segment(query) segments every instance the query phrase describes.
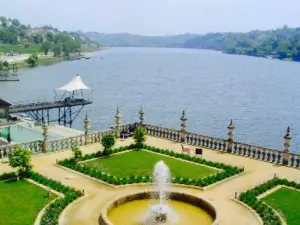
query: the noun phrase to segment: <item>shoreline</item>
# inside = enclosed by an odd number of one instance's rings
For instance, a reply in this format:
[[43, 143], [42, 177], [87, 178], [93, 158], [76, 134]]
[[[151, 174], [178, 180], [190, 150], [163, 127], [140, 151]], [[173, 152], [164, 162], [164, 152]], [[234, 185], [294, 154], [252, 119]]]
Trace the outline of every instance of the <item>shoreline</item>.
[[[23, 57], [19, 57], [23, 59], [11, 60], [13, 61], [9, 60], [10, 65], [9, 66], [9, 70], [6, 71], [12, 71], [13, 69], [13, 67], [14, 63], [17, 67], [18, 68], [35, 68], [40, 66], [51, 65], [59, 63], [65, 61], [73, 61], [68, 57], [63, 56], [57, 57], [50, 57], [40, 56], [38, 62], [38, 64], [34, 67], [29, 67], [28, 64]], [[102, 47], [98, 49], [92, 49], [84, 51], [82, 51], [82, 54], [86, 56], [90, 56], [94, 52], [106, 50], [108, 48], [104, 48]], [[27, 57], [27, 54], [23, 54], [23, 56], [26, 55]], [[5, 59], [4, 61], [6, 61]]]

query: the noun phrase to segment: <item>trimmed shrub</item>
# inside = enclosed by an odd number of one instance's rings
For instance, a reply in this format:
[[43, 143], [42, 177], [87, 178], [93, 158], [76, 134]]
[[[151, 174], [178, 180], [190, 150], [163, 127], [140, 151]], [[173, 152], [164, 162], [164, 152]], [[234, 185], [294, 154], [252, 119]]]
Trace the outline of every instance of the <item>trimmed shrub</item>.
[[146, 135], [147, 133], [145, 128], [141, 126], [137, 126], [135, 130], [133, 135], [133, 139], [135, 140], [136, 147], [139, 148], [143, 147], [143, 145], [146, 140]]
[[113, 135], [109, 134], [102, 137], [104, 138], [101, 139], [101, 143], [104, 148], [103, 155], [107, 156], [111, 154], [112, 154], [112, 150], [111, 149], [115, 144], [115, 137]]

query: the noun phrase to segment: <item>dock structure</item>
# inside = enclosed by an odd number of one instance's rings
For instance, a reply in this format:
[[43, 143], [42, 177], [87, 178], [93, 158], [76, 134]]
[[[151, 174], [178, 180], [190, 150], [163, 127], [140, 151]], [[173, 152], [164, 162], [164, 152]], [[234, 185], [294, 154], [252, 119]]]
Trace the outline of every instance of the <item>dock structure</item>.
[[[19, 104], [14, 104], [9, 107], [9, 113], [23, 113], [30, 117], [36, 121], [42, 123], [40, 122], [45, 122], [49, 124], [51, 122], [58, 122], [60, 126], [62, 124], [65, 126], [69, 125], [71, 128], [73, 122], [84, 106], [94, 103], [88, 100], [82, 99], [75, 99], [72, 101], [64, 101], [42, 102], [33, 103]], [[57, 118], [49, 115], [55, 110], [57, 110], [58, 114]]]
[[[59, 125], [69, 126], [72, 127], [73, 122], [86, 104], [87, 105], [94, 103], [90, 99], [84, 96], [82, 90], [88, 90], [89, 88], [82, 82], [81, 78], [77, 75], [67, 84], [55, 90], [64, 91], [64, 93], [62, 96], [58, 96], [55, 91], [55, 101], [34, 102], [30, 103], [10, 104], [7, 109], [7, 114], [24, 113], [29, 117], [40, 123], [44, 122], [48, 124], [51, 122], [58, 122]], [[57, 116], [53, 115], [53, 112], [57, 110]]]

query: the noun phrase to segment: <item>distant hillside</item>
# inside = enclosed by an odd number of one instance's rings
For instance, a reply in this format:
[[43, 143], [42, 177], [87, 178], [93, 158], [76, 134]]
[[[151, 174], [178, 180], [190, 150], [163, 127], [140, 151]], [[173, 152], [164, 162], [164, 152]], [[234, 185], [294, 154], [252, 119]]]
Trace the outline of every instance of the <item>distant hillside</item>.
[[93, 43], [89, 38], [76, 32], [61, 31], [48, 25], [43, 26], [39, 27], [32, 27], [29, 25], [25, 25], [21, 23], [18, 19], [13, 19], [0, 16], [0, 52], [9, 53], [7, 52], [24, 53], [30, 53], [45, 52], [45, 54], [52, 51], [55, 55], [59, 56], [61, 53], [65, 53], [66, 56], [73, 52], [78, 51], [85, 45], [89, 45]]
[[229, 32], [225, 33], [212, 33], [204, 35], [189, 40], [181, 47], [189, 48], [208, 49], [222, 51], [226, 53], [233, 54], [238, 54], [262, 57], [275, 58], [279, 59], [288, 60], [300, 61], [300, 28], [292, 28], [285, 26], [282, 28], [271, 30], [262, 31], [258, 30], [252, 31], [245, 33], [233, 33]]
[[101, 33], [93, 32], [88, 32], [83, 34], [91, 40], [99, 43], [103, 46], [118, 47], [179, 47], [183, 45], [186, 41], [194, 38], [200, 35], [192, 34], [186, 34], [170, 36], [147, 36], [137, 35], [126, 33], [105, 34]]

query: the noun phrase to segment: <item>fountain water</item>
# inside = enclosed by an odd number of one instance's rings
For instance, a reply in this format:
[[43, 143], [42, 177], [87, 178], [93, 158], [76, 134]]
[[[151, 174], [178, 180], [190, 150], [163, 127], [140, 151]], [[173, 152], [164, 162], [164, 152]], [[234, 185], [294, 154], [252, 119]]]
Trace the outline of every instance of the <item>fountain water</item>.
[[[159, 161], [154, 167], [153, 176], [153, 181], [155, 190], [150, 192], [146, 191], [124, 196], [110, 203], [106, 210], [109, 209], [108, 218], [116, 225], [181, 225], [185, 224], [194, 225], [201, 223], [201, 224], [210, 225], [216, 216], [216, 212], [210, 204], [194, 196], [177, 192], [172, 192], [168, 189], [171, 182], [171, 177], [169, 168], [163, 161]], [[101, 214], [100, 220], [100, 224], [108, 225], [113, 223], [107, 222], [107, 211]], [[149, 200], [149, 193], [153, 197]]]
[[164, 223], [168, 221], [166, 220], [170, 220], [170, 216], [175, 213], [174, 212], [166, 202], [166, 201], [168, 197], [168, 187], [171, 180], [171, 178], [170, 171], [168, 167], [163, 161], [159, 161], [155, 166], [154, 168], [153, 175], [153, 181], [155, 184], [159, 198], [159, 203], [151, 206], [150, 209], [150, 215], [147, 219], [146, 225], [147, 224], [155, 224]]

